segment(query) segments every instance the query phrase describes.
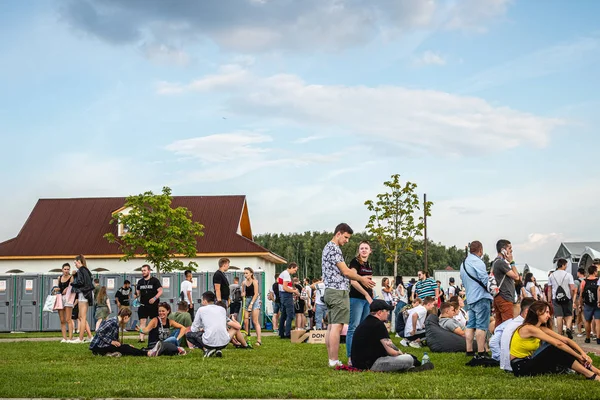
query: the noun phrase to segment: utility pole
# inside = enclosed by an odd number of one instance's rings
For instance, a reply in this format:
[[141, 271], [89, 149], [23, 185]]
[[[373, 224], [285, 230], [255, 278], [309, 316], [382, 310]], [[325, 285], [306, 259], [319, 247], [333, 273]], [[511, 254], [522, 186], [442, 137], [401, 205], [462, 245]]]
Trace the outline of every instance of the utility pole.
[[424, 194], [424, 266], [425, 272], [428, 272], [428, 247], [427, 228], [427, 205], [426, 194]]

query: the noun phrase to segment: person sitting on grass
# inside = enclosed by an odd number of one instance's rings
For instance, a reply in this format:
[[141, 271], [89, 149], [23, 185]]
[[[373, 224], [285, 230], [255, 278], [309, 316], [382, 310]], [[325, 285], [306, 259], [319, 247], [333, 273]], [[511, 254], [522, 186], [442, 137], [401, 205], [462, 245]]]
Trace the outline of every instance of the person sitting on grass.
[[461, 327], [459, 322], [454, 318], [457, 312], [453, 303], [447, 302], [441, 303], [440, 311], [439, 326], [451, 332], [460, 336], [465, 337], [465, 333], [464, 328], [466, 327]]
[[122, 308], [118, 313], [118, 316], [107, 319], [102, 322], [97, 330], [95, 335], [90, 344], [89, 348], [94, 355], [103, 355], [111, 357], [120, 357], [121, 355], [138, 356], [154, 356], [158, 355], [159, 347], [149, 351], [139, 349], [127, 344], [122, 344], [119, 340], [119, 326], [122, 330], [129, 322], [131, 315], [131, 309]]
[[[178, 304], [178, 311], [174, 313], [169, 314], [169, 319], [174, 321], [185, 327], [185, 333], [187, 333], [189, 326], [190, 328], [193, 322], [189, 312], [189, 304], [185, 301], [180, 301]], [[171, 336], [179, 337], [180, 329], [174, 329], [171, 334]], [[181, 344], [183, 340], [179, 339], [179, 343]]]
[[[556, 372], [558, 368], [564, 369], [569, 368], [591, 380], [600, 381], [600, 370], [593, 366], [591, 358], [571, 339], [562, 336], [552, 330], [552, 319], [549, 304], [543, 301], [535, 301], [529, 308], [523, 324], [514, 332], [510, 344], [511, 367], [515, 376], [532, 376]], [[543, 341], [545, 345], [539, 345]]]
[[417, 305], [409, 310], [405, 328], [405, 337], [400, 344], [406, 346], [408, 341], [408, 344], [412, 347], [417, 348], [421, 348], [421, 339], [425, 338], [426, 334], [425, 329], [425, 320], [427, 315], [435, 306], [435, 299], [432, 297], [425, 297], [422, 301], [422, 305]]
[[535, 301], [533, 297], [527, 297], [522, 300], [520, 305], [521, 309], [520, 315], [512, 319], [505, 321], [496, 327], [493, 335], [489, 342], [489, 346], [492, 352], [492, 358], [495, 360], [500, 362], [500, 368], [508, 372], [512, 372], [510, 365], [510, 341], [514, 332], [523, 322], [530, 306]]
[[[212, 291], [203, 292], [202, 299], [202, 305], [197, 312], [190, 331], [186, 335], [187, 340], [195, 347], [204, 350], [204, 357], [222, 357], [221, 350], [227, 346], [231, 340], [226, 313], [226, 305], [220, 306], [215, 304], [216, 296]], [[234, 331], [233, 333], [237, 339], [240, 327], [239, 323], [235, 324], [231, 324], [235, 320], [231, 320], [230, 325]], [[243, 337], [240, 332], [239, 336], [241, 345], [246, 348], [248, 347]], [[236, 327], [238, 332], [234, 332]]]
[[[158, 307], [158, 317], [152, 318], [148, 324], [143, 328], [139, 328], [139, 333], [148, 335], [148, 349], [154, 348], [159, 342], [163, 342], [161, 354], [170, 355], [185, 354], [184, 350], [178, 346], [180, 338], [184, 336], [187, 330], [186, 327], [173, 320], [168, 319], [171, 310], [170, 305], [165, 302], [161, 302]], [[171, 333], [171, 328], [176, 329], [177, 331], [177, 336], [173, 336]]]
[[433, 369], [433, 364], [429, 363], [423, 364], [415, 357], [409, 354], [405, 354], [396, 347], [391, 340], [385, 324], [394, 306], [381, 299], [374, 299], [370, 305], [370, 313], [363, 322], [359, 324], [354, 334], [351, 351], [352, 357], [352, 365], [354, 368], [379, 372], [410, 371], [415, 371]]
[[448, 302], [454, 304], [456, 312], [454, 319], [457, 320], [462, 328], [465, 329], [468, 321], [468, 313], [464, 309], [465, 304], [463, 298], [458, 295], [456, 295], [449, 298]]

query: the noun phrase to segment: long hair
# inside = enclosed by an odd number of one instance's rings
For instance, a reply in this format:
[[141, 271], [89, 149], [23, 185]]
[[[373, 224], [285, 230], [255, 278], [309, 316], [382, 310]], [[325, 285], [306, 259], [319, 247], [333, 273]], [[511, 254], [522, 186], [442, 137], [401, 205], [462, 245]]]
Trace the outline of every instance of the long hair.
[[[356, 258], [358, 262], [360, 265], [364, 265], [364, 263], [361, 258], [359, 250], [361, 245], [364, 244], [368, 245], [370, 250], [372, 250], [372, 246], [371, 245], [368, 241], [364, 240], [360, 242], [357, 248], [356, 254]], [[367, 262], [368, 260], [368, 255], [367, 257]]]
[[107, 290], [106, 286], [102, 286], [99, 291], [98, 293], [97, 300], [97, 304], [101, 305], [104, 303], [106, 303], [107, 295]]
[[[551, 307], [547, 302], [543, 301], [534, 301], [529, 308], [526, 315], [524, 320], [523, 325], [537, 325], [539, 321], [539, 316], [548, 310], [551, 311]], [[552, 318], [549, 318], [547, 322], [541, 325], [546, 327], [552, 330]]]
[[244, 270], [248, 270], [249, 271], [251, 275], [251, 279], [254, 280], [255, 278], [253, 269], [250, 267], [245, 267]]
[[76, 262], [77, 261], [80, 261], [83, 266], [86, 267], [87, 267], [87, 263], [85, 257], [83, 255], [79, 255], [75, 257]]
[[529, 272], [525, 275], [524, 282], [525, 287], [529, 282], [533, 282], [533, 273]]
[[404, 286], [403, 277], [401, 276], [396, 276], [395, 281], [395, 286], [398, 287], [400, 285]]

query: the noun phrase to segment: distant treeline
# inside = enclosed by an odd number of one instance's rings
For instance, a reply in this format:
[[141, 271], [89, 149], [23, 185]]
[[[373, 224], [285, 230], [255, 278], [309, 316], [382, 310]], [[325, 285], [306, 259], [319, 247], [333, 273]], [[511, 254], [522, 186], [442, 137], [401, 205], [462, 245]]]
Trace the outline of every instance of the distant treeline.
[[[322, 251], [327, 242], [334, 236], [332, 232], [305, 232], [303, 233], [275, 234], [268, 233], [253, 236], [255, 242], [284, 258], [289, 262], [296, 262], [299, 266], [298, 275], [303, 278], [321, 276], [321, 261]], [[371, 244], [373, 251], [369, 260], [371, 265], [374, 269], [374, 274], [379, 276], [386, 275], [391, 276], [393, 272], [393, 262], [387, 262], [384, 254], [374, 238], [363, 232], [354, 234], [349, 243], [342, 247], [343, 254], [347, 263], [356, 255], [359, 243], [363, 240], [368, 240]], [[465, 256], [464, 249], [453, 246], [448, 248], [440, 243], [428, 242], [428, 269], [431, 271], [439, 269], [444, 269], [448, 266], [458, 269]], [[413, 245], [413, 252], [404, 253], [399, 257], [398, 274], [408, 276], [415, 276], [418, 270], [424, 268], [424, 240], [416, 240]], [[286, 265], [279, 265], [278, 272], [284, 269]]]

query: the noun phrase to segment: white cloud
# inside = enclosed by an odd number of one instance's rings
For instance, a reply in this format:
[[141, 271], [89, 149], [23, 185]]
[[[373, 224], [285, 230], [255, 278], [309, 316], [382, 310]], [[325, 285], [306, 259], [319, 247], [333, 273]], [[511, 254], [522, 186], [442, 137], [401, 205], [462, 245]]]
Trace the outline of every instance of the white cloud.
[[[316, 164], [329, 164], [341, 159], [350, 149], [344, 149], [338, 152], [325, 154], [311, 153], [293, 153], [265, 146], [272, 141], [272, 137], [266, 134], [249, 131], [237, 131], [230, 133], [223, 133], [176, 141], [166, 146], [167, 150], [177, 155], [185, 157], [184, 161], [188, 169], [180, 174], [178, 184], [186, 181], [203, 182], [217, 182], [237, 178], [265, 168], [272, 168], [299, 167]], [[200, 167], [189, 168], [189, 157], [198, 160]]]
[[532, 233], [527, 236], [527, 241], [518, 245], [522, 250], [529, 251], [533, 251], [545, 246], [550, 243], [556, 248], [558, 248], [559, 244], [564, 241], [564, 236], [560, 233], [550, 233], [546, 234], [542, 233]]
[[432, 51], [425, 51], [413, 60], [415, 65], [437, 65], [442, 66], [446, 64], [445, 58], [439, 54]]
[[220, 67], [217, 74], [209, 75], [185, 85], [175, 83], [163, 82], [159, 82], [157, 88], [157, 92], [164, 95], [171, 94], [177, 94], [189, 91], [196, 91], [201, 92], [220, 89], [230, 89], [242, 84], [250, 79], [250, 75], [248, 71], [239, 65], [235, 64], [229, 64]]
[[170, 64], [180, 66], [187, 66], [190, 64], [191, 60], [190, 56], [184, 51], [175, 47], [162, 44], [144, 44], [141, 48], [142, 53], [150, 60], [160, 64]]
[[311, 136], [300, 138], [294, 141], [295, 144], [303, 144], [318, 140], [325, 138], [323, 137], [325, 136], [313, 135]]
[[[219, 94], [230, 94], [225, 106], [229, 113], [254, 116], [269, 120], [282, 120], [288, 123], [319, 128], [334, 127], [369, 141], [375, 140], [394, 145], [408, 146], [417, 149], [442, 153], [447, 156], [460, 155], [474, 151], [494, 151], [510, 149], [524, 145], [543, 147], [548, 143], [552, 130], [565, 122], [559, 119], [542, 117], [501, 106], [495, 106], [480, 98], [463, 96], [438, 91], [412, 89], [396, 86], [381, 86], [377, 87], [309, 84], [296, 75], [280, 74], [264, 78], [252, 75], [249, 71], [239, 68], [228, 67], [236, 74], [234, 80], [229, 71], [199, 79], [188, 85], [178, 85], [180, 91], [207, 90], [219, 87]], [[164, 93], [164, 87], [158, 91]]]
[[77, 29], [116, 45], [146, 41], [154, 43], [196, 43], [209, 39], [224, 49], [242, 52], [258, 52], [278, 50], [339, 50], [364, 44], [375, 40], [417, 31], [447, 29], [484, 31], [488, 21], [506, 12], [509, 0], [473, 0], [457, 1], [435, 0], [318, 0], [284, 1], [248, 0], [171, 2], [155, 2], [150, 6], [141, 6], [137, 1], [105, 2], [100, 0], [72, 1], [60, 9], [62, 19]]
[[600, 61], [600, 36], [581, 37], [569, 42], [559, 43], [521, 56], [497, 66], [492, 67], [477, 74], [460, 84], [462, 91], [466, 93], [483, 90], [529, 79], [542, 77], [568, 70], [572, 72], [582, 65], [594, 64]]

